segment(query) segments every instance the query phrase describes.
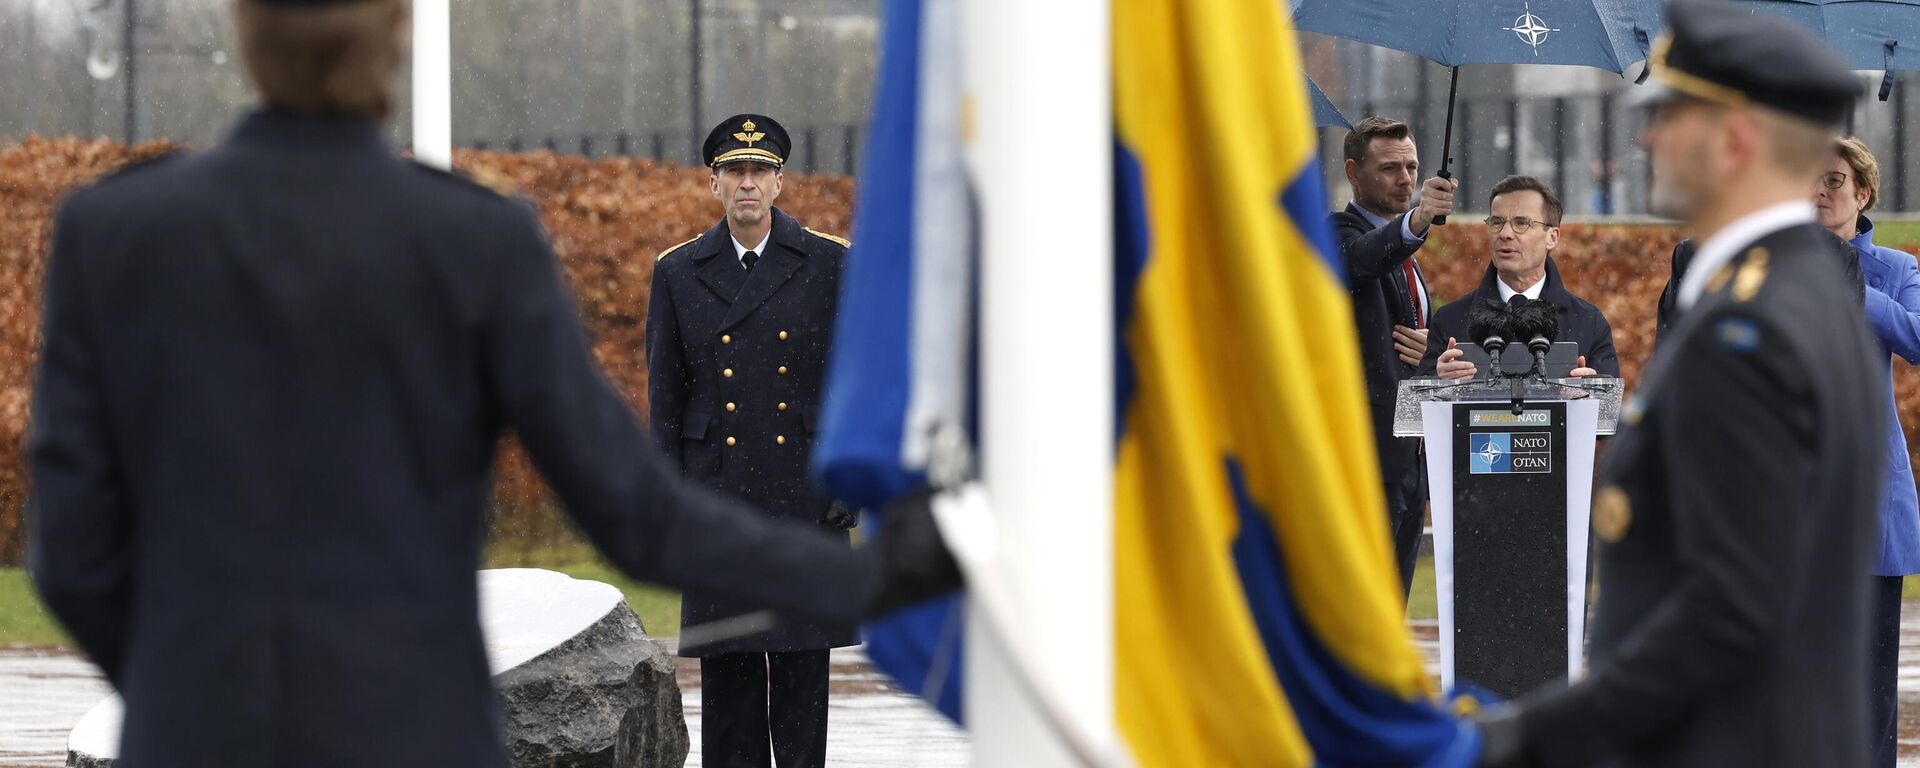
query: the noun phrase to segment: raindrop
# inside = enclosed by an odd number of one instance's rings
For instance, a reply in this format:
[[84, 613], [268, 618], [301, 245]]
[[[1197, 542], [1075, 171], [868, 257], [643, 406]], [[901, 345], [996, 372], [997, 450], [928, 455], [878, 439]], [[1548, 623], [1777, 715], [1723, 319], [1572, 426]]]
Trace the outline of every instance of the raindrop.
[[97, 43], [91, 48], [86, 59], [86, 67], [89, 75], [97, 80], [109, 80], [116, 76], [120, 67], [120, 56], [117, 50]]
[[214, 65], [225, 65], [228, 60], [228, 55], [225, 50], [215, 49], [211, 55], [211, 60]]

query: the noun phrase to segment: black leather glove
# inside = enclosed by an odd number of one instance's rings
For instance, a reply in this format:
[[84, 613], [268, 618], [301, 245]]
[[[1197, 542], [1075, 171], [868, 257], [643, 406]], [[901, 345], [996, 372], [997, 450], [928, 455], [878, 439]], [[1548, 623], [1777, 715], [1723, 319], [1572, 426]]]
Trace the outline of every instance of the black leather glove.
[[878, 617], [908, 606], [936, 598], [964, 586], [964, 579], [957, 563], [941, 536], [931, 510], [932, 490], [920, 490], [887, 505], [880, 519], [879, 534], [871, 544], [881, 564], [880, 586], [869, 608], [869, 616]]
[[836, 531], [844, 531], [854, 528], [858, 522], [858, 515], [857, 511], [845, 503], [836, 500], [831, 502], [822, 520], [823, 524]]
[[1475, 717], [1483, 742], [1483, 747], [1477, 765], [1481, 768], [1530, 768], [1538, 764], [1527, 750], [1525, 735], [1518, 709], [1511, 706], [1505, 706]]

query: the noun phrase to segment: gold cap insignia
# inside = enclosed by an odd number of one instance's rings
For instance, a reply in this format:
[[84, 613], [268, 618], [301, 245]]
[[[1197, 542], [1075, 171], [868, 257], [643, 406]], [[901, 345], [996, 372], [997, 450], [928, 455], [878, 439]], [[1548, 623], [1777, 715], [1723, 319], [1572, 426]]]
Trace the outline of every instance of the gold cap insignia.
[[1741, 266], [1734, 279], [1733, 296], [1736, 300], [1744, 302], [1753, 298], [1767, 278], [1770, 255], [1766, 248], [1755, 248], [1747, 254], [1745, 263]]
[[1624, 490], [1616, 485], [1608, 485], [1599, 491], [1593, 504], [1592, 525], [1597, 535], [1607, 543], [1617, 543], [1623, 539], [1632, 522], [1632, 511], [1630, 498]]
[[733, 134], [733, 138], [746, 143], [750, 147], [756, 142], [764, 139], [765, 134], [756, 130], [757, 126], [752, 120], [746, 120], [742, 127], [744, 131]]

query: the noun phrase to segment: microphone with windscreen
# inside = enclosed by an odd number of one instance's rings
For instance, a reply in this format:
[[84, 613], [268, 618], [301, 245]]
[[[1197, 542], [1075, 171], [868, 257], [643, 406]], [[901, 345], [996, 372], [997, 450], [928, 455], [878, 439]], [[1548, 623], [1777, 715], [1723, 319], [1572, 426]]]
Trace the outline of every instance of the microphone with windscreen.
[[1559, 328], [1557, 308], [1548, 301], [1535, 299], [1521, 302], [1511, 313], [1511, 330], [1516, 339], [1522, 338], [1527, 339], [1526, 345], [1534, 358], [1533, 369], [1530, 374], [1535, 379], [1546, 379], [1547, 356], [1558, 336]]
[[1471, 340], [1485, 350], [1489, 356], [1490, 378], [1502, 378], [1501, 363], [1502, 354], [1508, 345], [1508, 339], [1517, 336], [1513, 332], [1512, 316], [1507, 305], [1497, 300], [1482, 298], [1468, 309], [1468, 329]]

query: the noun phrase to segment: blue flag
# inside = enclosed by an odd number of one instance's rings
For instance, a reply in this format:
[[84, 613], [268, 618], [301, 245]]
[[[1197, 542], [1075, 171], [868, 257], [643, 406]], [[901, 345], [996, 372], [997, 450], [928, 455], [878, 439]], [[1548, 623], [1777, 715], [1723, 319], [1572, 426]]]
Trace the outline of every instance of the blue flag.
[[[956, 480], [964, 472], [972, 437], [974, 292], [976, 260], [974, 215], [963, 162], [959, 6], [954, 0], [888, 0], [873, 110], [858, 185], [852, 247], [843, 266], [835, 340], [828, 371], [822, 431], [813, 452], [814, 471], [823, 488], [837, 498], [872, 509], [944, 475]], [[956, 722], [961, 722], [962, 602], [952, 595], [866, 626], [867, 654], [876, 666]], [[886, 524], [882, 515], [869, 515], [866, 524], [869, 537]]]

